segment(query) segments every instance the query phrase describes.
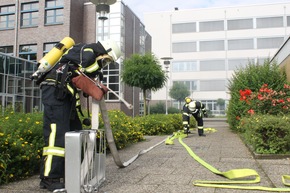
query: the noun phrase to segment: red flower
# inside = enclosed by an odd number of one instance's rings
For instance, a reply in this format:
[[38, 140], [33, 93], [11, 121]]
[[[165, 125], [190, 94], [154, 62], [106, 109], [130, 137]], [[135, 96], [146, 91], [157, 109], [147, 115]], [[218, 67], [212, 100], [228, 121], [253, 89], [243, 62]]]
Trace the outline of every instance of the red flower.
[[247, 101], [247, 97], [251, 95], [252, 93], [253, 92], [249, 89], [244, 89], [246, 90], [242, 90], [238, 91], [240, 92], [240, 100], [243, 101], [243, 100]]
[[253, 109], [251, 109], [247, 111], [250, 115], [253, 115], [255, 113]]

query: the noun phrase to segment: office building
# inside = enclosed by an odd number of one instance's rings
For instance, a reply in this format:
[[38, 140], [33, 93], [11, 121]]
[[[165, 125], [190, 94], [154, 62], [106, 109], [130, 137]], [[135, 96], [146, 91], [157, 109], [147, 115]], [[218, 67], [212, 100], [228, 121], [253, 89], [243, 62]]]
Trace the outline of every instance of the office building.
[[[169, 79], [168, 85], [169, 91], [174, 82], [182, 82], [186, 84], [191, 93], [190, 97], [204, 102], [209, 110], [214, 114], [224, 114], [230, 95], [227, 88], [229, 81], [237, 69], [245, 67], [249, 62], [262, 64], [265, 59], [273, 57], [279, 48], [288, 37], [290, 28], [290, 3], [275, 3], [268, 4], [259, 4], [243, 6], [222, 7], [194, 9], [183, 10], [176, 8], [170, 11], [149, 13], [145, 14], [144, 19], [146, 29], [152, 37], [152, 52], [159, 58], [162, 65], [164, 61], [160, 58], [168, 57], [173, 58], [170, 62], [168, 75]], [[165, 88], [152, 94], [152, 104], [155, 101], [165, 101], [168, 94]], [[169, 97], [167, 102], [168, 106], [172, 106], [180, 108], [178, 102]], [[219, 105], [218, 101], [225, 101], [225, 105]]]
[[[121, 110], [132, 116], [139, 115], [139, 89], [125, 86], [121, 81], [119, 76], [122, 69], [122, 61], [134, 53], [138, 53], [142, 54], [151, 49], [151, 36], [145, 31], [145, 27], [131, 9], [120, 0], [110, 6], [110, 11], [106, 15], [107, 18], [100, 18], [95, 5], [88, 0], [45, 0], [41, 1], [29, 0], [1, 0], [0, 5], [0, 51], [11, 56], [3, 55], [0, 64], [6, 68], [19, 69], [13, 76], [15, 78], [7, 79], [10, 75], [7, 71], [1, 70], [1, 96], [14, 95], [16, 100], [11, 102], [13, 107], [15, 103], [24, 103], [24, 100], [17, 101], [18, 96], [24, 96], [29, 89], [22, 82], [28, 82], [29, 77], [36, 69], [36, 65], [32, 65], [24, 66], [22, 61], [14, 64], [10, 63], [15, 57], [35, 62], [39, 61], [46, 53], [52, 49], [55, 44], [67, 36], [72, 37], [76, 43], [92, 43], [100, 40], [109, 38], [115, 40], [120, 46], [123, 56], [115, 63], [110, 65], [104, 69], [104, 83], [114, 91], [134, 106], [134, 110], [130, 110], [110, 91], [106, 96], [106, 100], [109, 111], [111, 109]], [[14, 89], [13, 93], [6, 89], [7, 85], [23, 88], [21, 89]], [[2, 106], [8, 105], [6, 97], [2, 97], [1, 102]], [[29, 87], [37, 88], [35, 84], [31, 83]], [[20, 75], [25, 79], [17, 79]], [[37, 94], [39, 98], [39, 91]]]

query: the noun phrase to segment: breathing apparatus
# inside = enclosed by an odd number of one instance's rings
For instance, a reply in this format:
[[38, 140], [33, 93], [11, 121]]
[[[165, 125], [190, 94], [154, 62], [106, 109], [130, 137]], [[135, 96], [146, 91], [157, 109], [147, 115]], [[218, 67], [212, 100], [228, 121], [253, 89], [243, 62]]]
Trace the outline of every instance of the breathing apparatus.
[[55, 45], [43, 58], [38, 61], [38, 67], [37, 71], [32, 74], [31, 78], [32, 80], [35, 79], [37, 80], [41, 78], [45, 73], [50, 71], [61, 57], [64, 53], [74, 45], [75, 45], [75, 43], [73, 39], [69, 37], [65, 37], [65, 38]]

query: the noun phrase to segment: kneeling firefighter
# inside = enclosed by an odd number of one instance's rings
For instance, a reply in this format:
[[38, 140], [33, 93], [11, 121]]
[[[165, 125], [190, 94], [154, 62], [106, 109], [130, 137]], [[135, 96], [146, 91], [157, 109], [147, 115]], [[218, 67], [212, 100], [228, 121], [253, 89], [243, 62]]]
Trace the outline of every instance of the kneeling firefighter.
[[183, 113], [182, 117], [183, 119], [183, 125], [184, 133], [187, 134], [189, 133], [190, 115], [192, 115], [195, 119], [197, 121], [198, 131], [199, 136], [207, 136], [204, 134], [203, 125], [203, 116], [207, 117], [207, 112], [206, 112], [204, 104], [203, 104], [199, 101], [192, 100], [191, 98], [187, 97], [185, 99], [185, 103], [183, 107]]
[[120, 49], [115, 41], [109, 40], [89, 44], [78, 44], [73, 46], [65, 52], [60, 59], [55, 65], [45, 76], [40, 84], [40, 87], [42, 91], [42, 101], [44, 106], [43, 131], [45, 145], [43, 149], [43, 153], [40, 172], [40, 188], [44, 188], [53, 191], [56, 189], [64, 188], [64, 156], [65, 152], [64, 148], [65, 142], [65, 133], [69, 131], [80, 130], [83, 128], [77, 112], [77, 108], [80, 107], [80, 102], [77, 88], [71, 82], [72, 78], [78, 76], [80, 71], [87, 75], [89, 77], [94, 78], [101, 73], [101, 69], [110, 63], [116, 61], [121, 55]]

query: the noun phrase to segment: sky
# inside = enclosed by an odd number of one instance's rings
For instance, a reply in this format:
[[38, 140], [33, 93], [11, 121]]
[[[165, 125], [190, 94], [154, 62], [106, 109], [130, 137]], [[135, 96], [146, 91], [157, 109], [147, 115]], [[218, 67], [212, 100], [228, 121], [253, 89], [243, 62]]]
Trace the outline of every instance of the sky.
[[123, 0], [124, 3], [140, 18], [143, 23], [144, 21], [144, 13], [156, 12], [163, 11], [172, 11], [177, 6], [179, 10], [186, 9], [206, 8], [215, 7], [225, 7], [229, 6], [246, 5], [256, 4], [271, 3], [279, 3], [286, 2], [290, 3], [290, 0]]

